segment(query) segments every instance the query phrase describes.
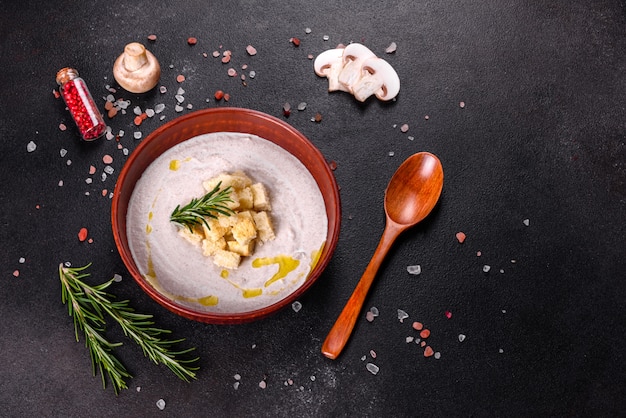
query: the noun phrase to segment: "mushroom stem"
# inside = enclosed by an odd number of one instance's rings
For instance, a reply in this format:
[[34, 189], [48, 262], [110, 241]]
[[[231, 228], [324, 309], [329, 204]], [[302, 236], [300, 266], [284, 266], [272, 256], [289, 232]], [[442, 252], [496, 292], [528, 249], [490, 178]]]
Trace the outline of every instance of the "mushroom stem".
[[145, 47], [142, 44], [135, 42], [126, 45], [124, 49], [125, 55], [123, 59], [123, 64], [126, 70], [132, 72], [137, 70], [147, 64], [148, 60]]

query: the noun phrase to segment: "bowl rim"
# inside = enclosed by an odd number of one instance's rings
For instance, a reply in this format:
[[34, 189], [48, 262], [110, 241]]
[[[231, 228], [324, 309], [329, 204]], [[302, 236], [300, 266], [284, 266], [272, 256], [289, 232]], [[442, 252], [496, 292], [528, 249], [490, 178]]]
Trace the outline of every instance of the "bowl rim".
[[[170, 311], [188, 319], [211, 324], [232, 324], [249, 322], [267, 317], [295, 301], [305, 293], [316, 281], [329, 264], [338, 242], [341, 223], [341, 204], [339, 190], [334, 174], [322, 153], [308, 138], [288, 123], [274, 116], [252, 109], [233, 107], [226, 108], [211, 108], [194, 111], [178, 117], [162, 125], [149, 134], [133, 151], [124, 164], [116, 182], [112, 200], [111, 213], [111, 222], [115, 244], [125, 266], [137, 284], [155, 301]], [[327, 239], [316, 265], [310, 272], [302, 285], [285, 297], [267, 306], [255, 310], [233, 313], [202, 312], [180, 304], [157, 291], [141, 274], [133, 258], [128, 245], [126, 226], [126, 218], [129, 201], [137, 182], [147, 167], [159, 156], [168, 149], [198, 135], [215, 132], [242, 132], [237, 126], [237, 120], [243, 118], [263, 120], [297, 139], [306, 146], [307, 156], [324, 163], [321, 168], [324, 175], [324, 180], [330, 184], [331, 196], [322, 193], [328, 221]], [[196, 133], [185, 138], [177, 139], [168, 147], [161, 149], [140, 172], [134, 181], [130, 178], [132, 168], [145, 151], [159, 146], [157, 142], [167, 131], [178, 125], [184, 125], [196, 119], [201, 120], [207, 117], [221, 117], [231, 124], [224, 129]], [[132, 187], [128, 193], [128, 200], [125, 207], [121, 207], [122, 187]], [[293, 155], [310, 170], [305, 162], [290, 151], [285, 150]], [[284, 149], [282, 145], [277, 143], [271, 138], [264, 138]], [[321, 191], [318, 178], [313, 176]], [[252, 132], [243, 132], [260, 136]]]

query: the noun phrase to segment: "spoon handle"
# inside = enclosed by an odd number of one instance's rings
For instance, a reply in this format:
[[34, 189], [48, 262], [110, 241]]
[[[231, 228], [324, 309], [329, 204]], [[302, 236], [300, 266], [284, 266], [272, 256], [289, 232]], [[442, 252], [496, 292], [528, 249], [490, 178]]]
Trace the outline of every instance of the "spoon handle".
[[381, 264], [395, 239], [401, 231], [397, 225], [387, 220], [387, 224], [379, 243], [370, 261], [356, 287], [341, 313], [326, 338], [321, 349], [323, 355], [331, 359], [336, 359], [344, 348], [349, 338], [356, 323], [357, 318], [365, 301], [369, 289]]

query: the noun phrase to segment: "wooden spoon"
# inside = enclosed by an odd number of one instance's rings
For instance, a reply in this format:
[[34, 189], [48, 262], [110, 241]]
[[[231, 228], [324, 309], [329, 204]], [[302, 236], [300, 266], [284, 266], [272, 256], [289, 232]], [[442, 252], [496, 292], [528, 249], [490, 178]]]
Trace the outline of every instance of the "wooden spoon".
[[403, 162], [391, 179], [385, 193], [384, 204], [386, 219], [386, 225], [380, 241], [367, 267], [355, 289], [328, 335], [322, 346], [322, 354], [331, 359], [336, 359], [343, 349], [351, 334], [369, 289], [384, 258], [395, 240], [401, 232], [423, 220], [434, 208], [440, 196], [443, 185], [443, 171], [441, 163], [435, 155], [425, 152], [421, 152], [413, 155]]

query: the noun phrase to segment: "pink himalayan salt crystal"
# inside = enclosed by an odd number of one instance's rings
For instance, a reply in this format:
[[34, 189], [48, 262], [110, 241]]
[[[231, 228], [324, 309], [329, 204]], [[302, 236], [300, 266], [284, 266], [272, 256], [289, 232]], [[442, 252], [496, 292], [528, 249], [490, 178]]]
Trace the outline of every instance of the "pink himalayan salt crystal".
[[102, 161], [106, 164], [110, 164], [113, 162], [113, 158], [110, 155], [106, 154], [108, 155], [104, 155]]
[[256, 55], [257, 51], [252, 45], [248, 45], [246, 48], [247, 53], [252, 56]]
[[459, 243], [463, 243], [464, 242], [466, 238], [466, 234], [462, 232], [457, 232], [456, 235], [456, 237]]

